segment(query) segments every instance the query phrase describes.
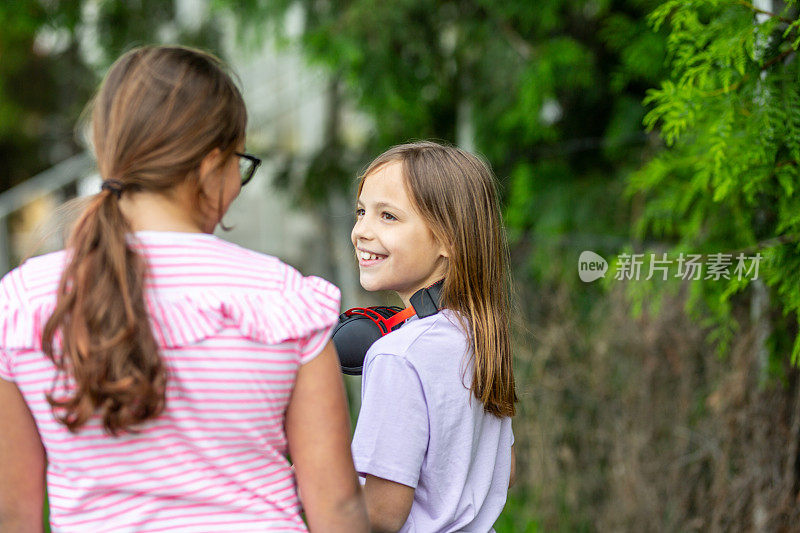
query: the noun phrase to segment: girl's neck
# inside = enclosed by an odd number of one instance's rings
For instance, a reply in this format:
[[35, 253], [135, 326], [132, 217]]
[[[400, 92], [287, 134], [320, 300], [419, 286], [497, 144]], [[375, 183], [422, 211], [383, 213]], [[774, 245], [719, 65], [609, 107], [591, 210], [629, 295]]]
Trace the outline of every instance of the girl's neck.
[[131, 227], [132, 231], [166, 231], [196, 233], [210, 233], [213, 229], [208, 230], [201, 225], [187, 206], [191, 204], [187, 200], [186, 195], [177, 190], [170, 194], [165, 194], [148, 191], [133, 191], [124, 193], [120, 199], [120, 208]]

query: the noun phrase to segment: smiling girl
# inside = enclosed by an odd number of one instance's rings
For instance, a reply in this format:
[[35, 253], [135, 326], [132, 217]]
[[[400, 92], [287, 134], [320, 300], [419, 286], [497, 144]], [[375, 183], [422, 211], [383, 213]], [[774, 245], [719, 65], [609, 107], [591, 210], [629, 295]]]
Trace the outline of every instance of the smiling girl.
[[381, 338], [369, 349], [363, 366], [362, 404], [352, 445], [355, 466], [362, 479], [373, 531], [435, 532], [444, 531], [490, 531], [506, 502], [507, 490], [515, 475], [511, 418], [516, 410], [508, 322], [509, 315], [507, 253], [493, 176], [485, 164], [476, 157], [460, 149], [428, 142], [394, 146], [371, 163], [359, 182], [357, 210], [352, 240], [358, 258], [361, 285], [368, 291], [395, 290], [407, 308], [414, 293], [441, 281], [440, 313], [423, 318], [411, 317], [402, 328]]

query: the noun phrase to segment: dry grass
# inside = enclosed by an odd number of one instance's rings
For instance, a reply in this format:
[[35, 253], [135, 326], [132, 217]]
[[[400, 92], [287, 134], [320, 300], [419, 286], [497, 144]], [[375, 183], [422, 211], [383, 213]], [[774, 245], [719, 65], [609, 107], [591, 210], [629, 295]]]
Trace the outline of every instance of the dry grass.
[[800, 429], [800, 390], [797, 370], [784, 366], [784, 379], [759, 383], [766, 370], [758, 354], [761, 341], [746, 314], [728, 357], [722, 359], [705, 343], [703, 331], [684, 314], [682, 296], [665, 301], [659, 316], [632, 319], [621, 286], [593, 304], [591, 313], [583, 318], [567, 289], [523, 295], [521, 300], [536, 303], [525, 307], [518, 329], [516, 374], [521, 408], [514, 423], [520, 474], [514, 493], [531, 501], [530, 517], [537, 517], [545, 530], [650, 531], [800, 531], [798, 440]]

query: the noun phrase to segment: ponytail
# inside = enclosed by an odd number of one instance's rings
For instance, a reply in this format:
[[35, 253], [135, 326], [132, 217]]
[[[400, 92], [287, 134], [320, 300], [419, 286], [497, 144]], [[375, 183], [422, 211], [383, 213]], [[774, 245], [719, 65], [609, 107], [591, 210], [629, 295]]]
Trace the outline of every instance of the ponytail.
[[[134, 426], [159, 415], [165, 407], [166, 370], [158, 352], [158, 346], [149, 323], [144, 297], [145, 261], [127, 245], [126, 236], [130, 229], [120, 209], [118, 197], [113, 190], [106, 190], [96, 195], [77, 222], [67, 242], [71, 254], [59, 284], [55, 309], [44, 327], [42, 343], [44, 352], [54, 363], [58, 370], [57, 378], [69, 374], [74, 380], [74, 391], [70, 396], [57, 398], [51, 390], [47, 399], [59, 421], [75, 433], [95, 413], [100, 414], [105, 432], [115, 435], [122, 431], [132, 431]], [[60, 346], [54, 341], [60, 332]]]
[[[196, 182], [197, 171], [205, 155], [219, 148], [226, 162], [245, 137], [247, 114], [242, 96], [220, 59], [196, 49], [173, 46], [144, 46], [130, 51], [114, 62], [91, 106], [92, 139], [100, 175], [105, 178], [102, 191], [92, 198], [67, 239], [68, 261], [58, 288], [56, 305], [43, 330], [42, 347], [59, 372], [47, 398], [57, 419], [75, 433], [95, 414], [100, 414], [105, 432], [135, 431], [135, 426], [158, 416], [165, 408], [167, 373], [149, 321], [145, 297], [146, 262], [126, 242], [131, 229], [120, 208], [120, 198], [129, 192], [167, 193], [179, 185]], [[56, 396], [56, 383], [67, 378], [66, 396]]]

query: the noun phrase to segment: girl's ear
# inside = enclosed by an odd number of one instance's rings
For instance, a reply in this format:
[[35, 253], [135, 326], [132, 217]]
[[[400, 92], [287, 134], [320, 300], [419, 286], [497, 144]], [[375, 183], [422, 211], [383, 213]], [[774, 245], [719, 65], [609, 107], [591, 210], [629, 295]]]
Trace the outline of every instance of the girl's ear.
[[222, 153], [219, 148], [213, 148], [202, 160], [199, 167], [198, 185], [200, 190], [207, 197], [215, 197], [219, 192], [219, 183], [215, 176], [220, 167]]
[[442, 257], [446, 259], [449, 259], [448, 243], [443, 242], [442, 239], [438, 238], [434, 235], [434, 237], [436, 241], [439, 246], [440, 247], [439, 252]]

